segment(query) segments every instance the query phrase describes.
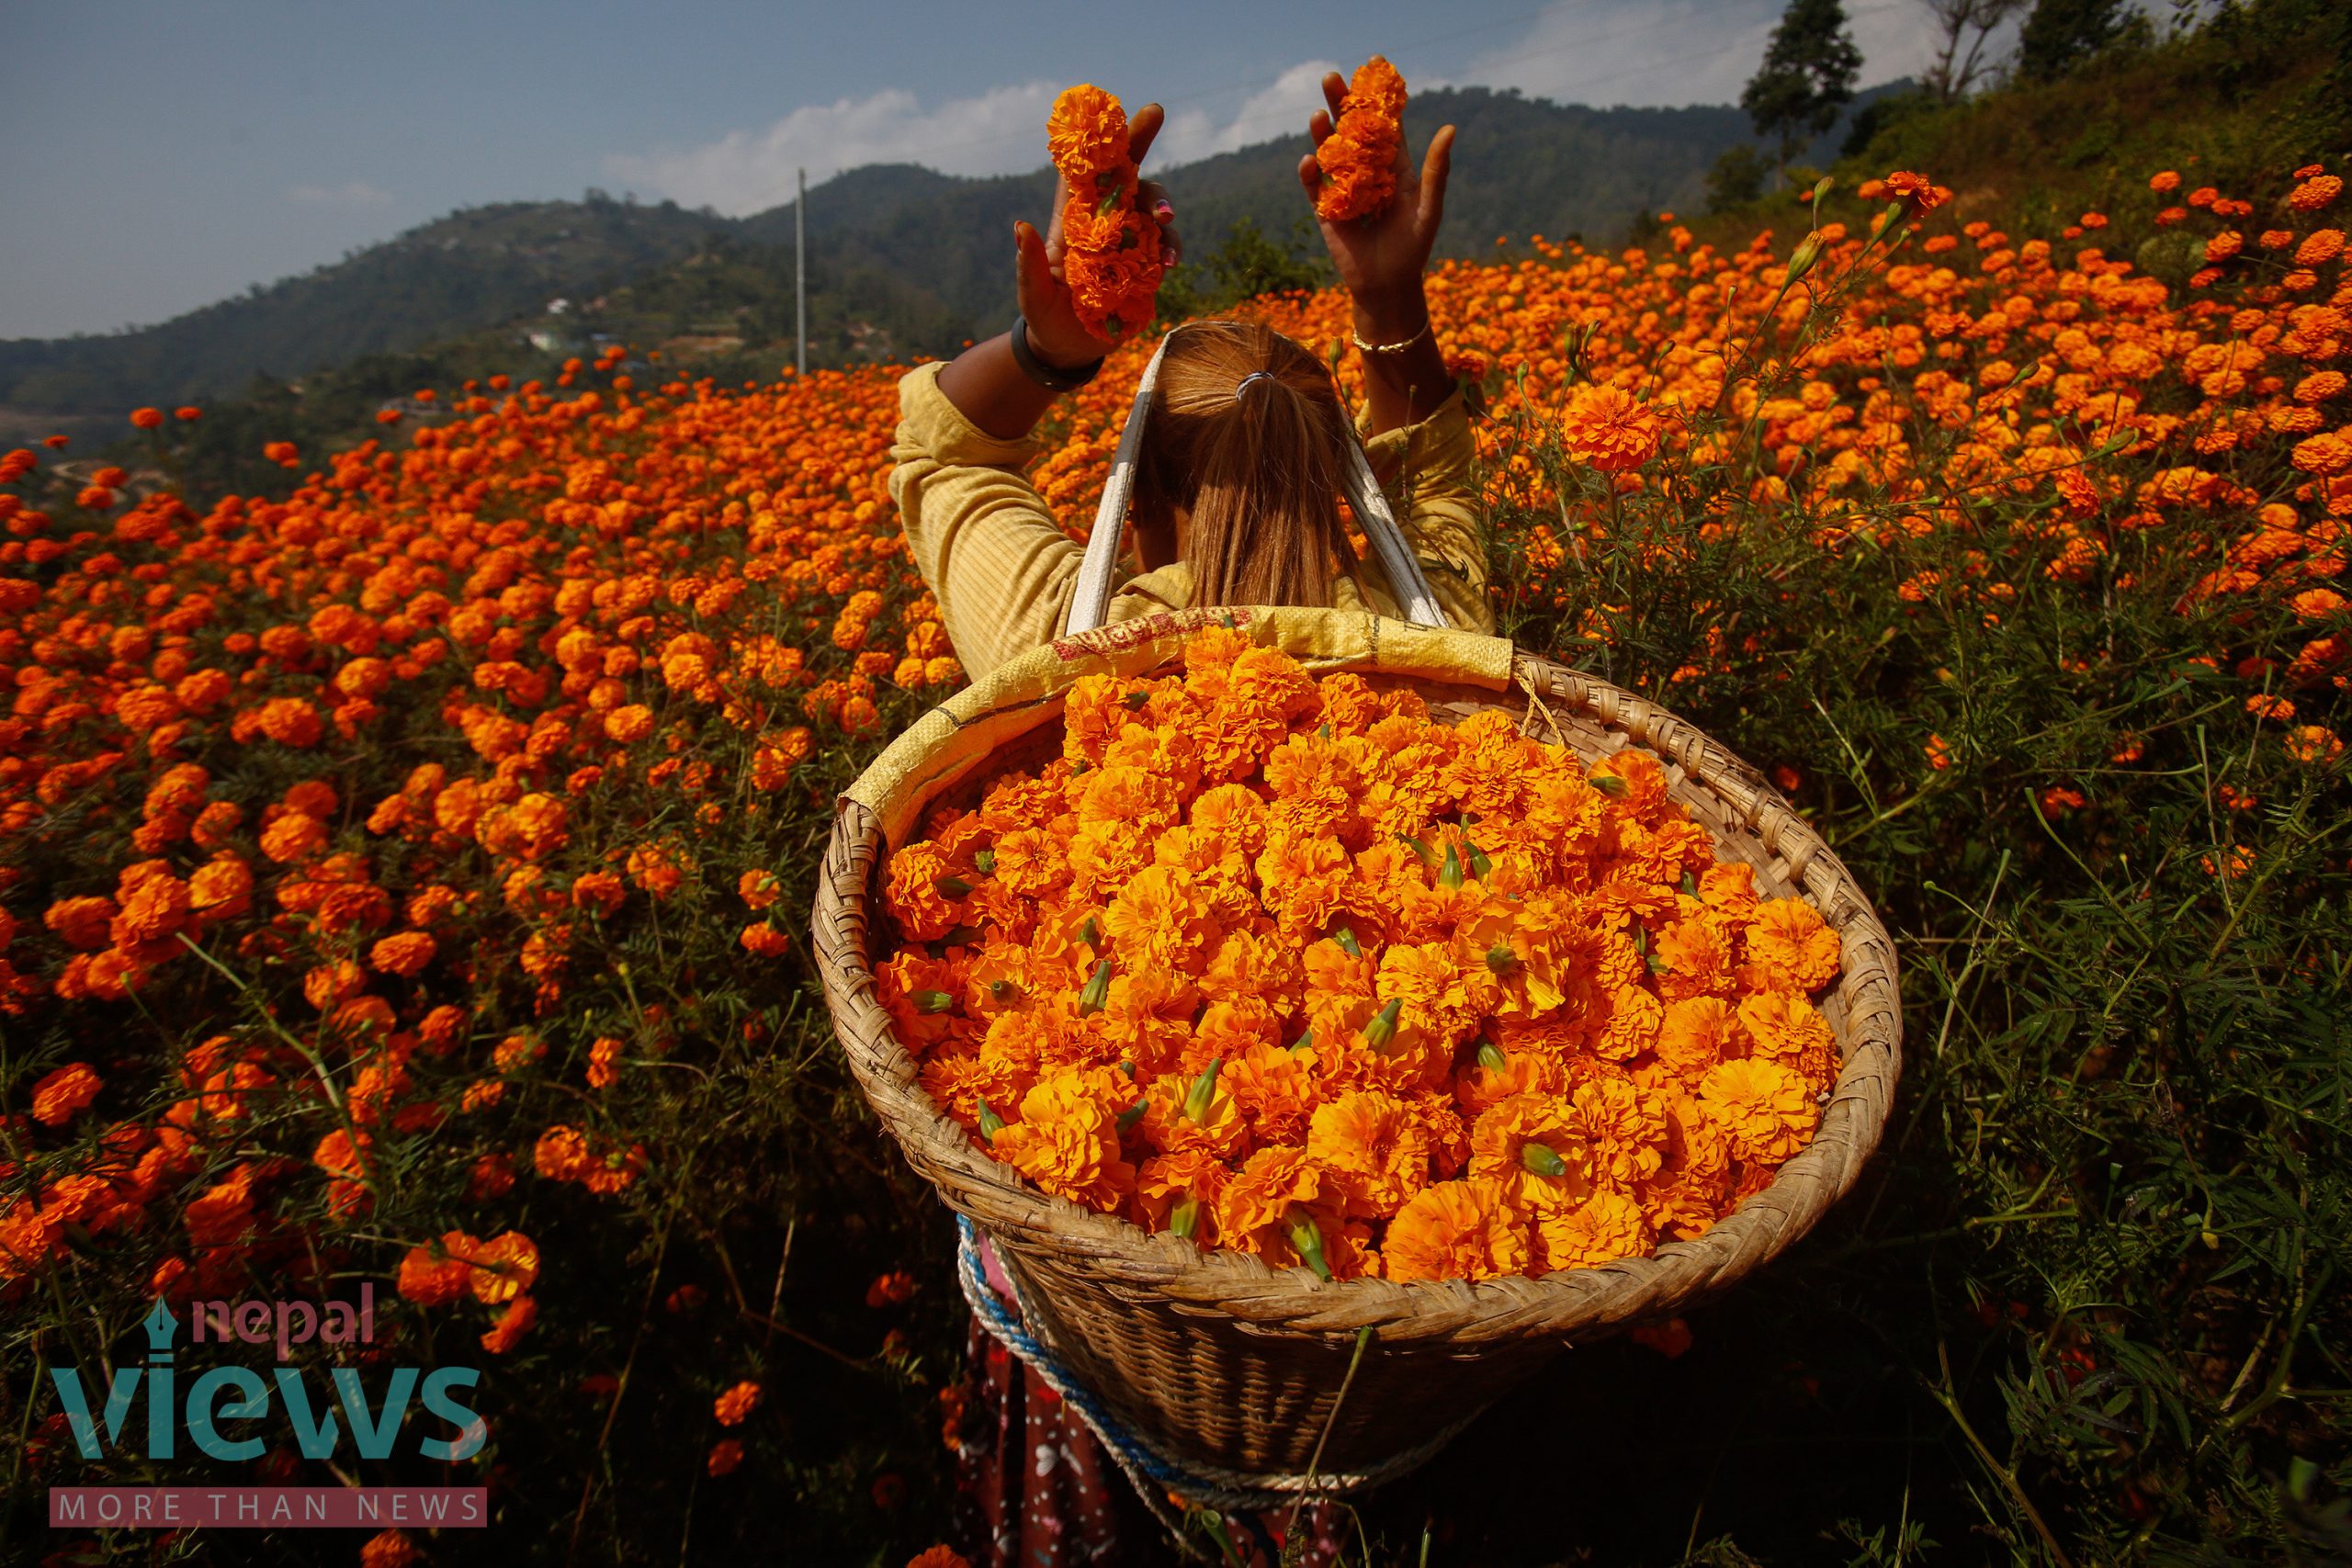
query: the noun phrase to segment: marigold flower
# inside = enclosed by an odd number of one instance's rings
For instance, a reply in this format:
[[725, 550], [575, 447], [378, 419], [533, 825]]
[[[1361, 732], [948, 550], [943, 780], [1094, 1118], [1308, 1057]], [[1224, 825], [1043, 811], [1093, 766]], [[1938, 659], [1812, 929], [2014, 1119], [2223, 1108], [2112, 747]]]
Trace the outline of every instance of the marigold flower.
[[1355, 71], [1330, 133], [1313, 152], [1320, 175], [1317, 196], [1317, 215], [1326, 221], [1345, 221], [1377, 215], [1392, 203], [1396, 188], [1396, 166], [1402, 148], [1401, 117], [1407, 97], [1405, 81], [1383, 56], [1374, 55]]
[[1607, 385], [1588, 385], [1575, 393], [1562, 420], [1562, 432], [1571, 454], [1595, 470], [1612, 474], [1636, 469], [1657, 453], [1664, 429], [1655, 412], [1622, 389]]
[[52, 1070], [35, 1083], [31, 1099], [31, 1113], [34, 1119], [48, 1126], [62, 1126], [89, 1106], [102, 1087], [100, 1077], [85, 1063], [73, 1062]]
[[432, 961], [437, 946], [430, 933], [411, 931], [379, 940], [370, 950], [369, 960], [372, 966], [380, 971], [404, 977], [413, 977]]
[[1701, 1084], [1698, 1099], [1711, 1119], [1724, 1131], [1736, 1158], [1777, 1163], [1794, 1156], [1808, 1141], [1818, 1121], [1818, 1109], [1810, 1088], [1796, 1072], [1776, 1061], [1752, 1057], [1725, 1062], [1710, 1070]]
[[1482, 1280], [1526, 1271], [1531, 1256], [1525, 1223], [1510, 1208], [1502, 1184], [1491, 1179], [1475, 1177], [1430, 1185], [1405, 1205], [1389, 1226], [1383, 1253], [1388, 1277], [1396, 1280]]
[[490, 1329], [480, 1337], [480, 1343], [490, 1354], [502, 1355], [513, 1349], [537, 1321], [537, 1311], [535, 1297], [525, 1294], [516, 1296], [509, 1303]]
[[403, 1530], [393, 1529], [379, 1532], [363, 1544], [361, 1551], [362, 1568], [410, 1568], [421, 1559], [421, 1554]]
[[718, 1397], [714, 1403], [714, 1415], [721, 1426], [732, 1427], [741, 1425], [763, 1399], [763, 1390], [758, 1382], [747, 1380], [737, 1383]]

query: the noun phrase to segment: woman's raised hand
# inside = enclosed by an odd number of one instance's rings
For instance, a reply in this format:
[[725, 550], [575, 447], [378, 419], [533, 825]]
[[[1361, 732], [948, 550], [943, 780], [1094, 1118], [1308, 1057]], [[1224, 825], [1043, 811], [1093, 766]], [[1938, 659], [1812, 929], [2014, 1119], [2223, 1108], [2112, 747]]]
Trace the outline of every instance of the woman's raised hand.
[[[1066, 180], [1057, 175], [1050, 227], [1042, 237], [1031, 223], [1015, 220], [1017, 302], [1027, 325], [1030, 346], [1047, 364], [1065, 368], [1091, 363], [1116, 346], [1115, 342], [1093, 336], [1080, 322], [1063, 276], [1062, 211], [1069, 197]], [[1159, 226], [1163, 250], [1170, 266], [1180, 258], [1180, 244], [1166, 191], [1158, 182], [1143, 181], [1136, 195], [1137, 209]], [[1129, 155], [1139, 166], [1165, 121], [1164, 109], [1154, 102], [1137, 110], [1129, 119]]]
[[[1400, 137], [1396, 164], [1396, 190], [1387, 209], [1368, 218], [1334, 222], [1318, 218], [1319, 228], [1340, 278], [1364, 314], [1385, 330], [1418, 331], [1421, 323], [1421, 279], [1442, 218], [1454, 127], [1447, 124], [1431, 138], [1417, 173]], [[1321, 83], [1329, 108], [1316, 111], [1309, 124], [1310, 137], [1318, 148], [1331, 134], [1347, 92], [1347, 80], [1333, 71]], [[1297, 174], [1310, 202], [1318, 195], [1321, 175], [1316, 157], [1311, 153], [1302, 158]]]

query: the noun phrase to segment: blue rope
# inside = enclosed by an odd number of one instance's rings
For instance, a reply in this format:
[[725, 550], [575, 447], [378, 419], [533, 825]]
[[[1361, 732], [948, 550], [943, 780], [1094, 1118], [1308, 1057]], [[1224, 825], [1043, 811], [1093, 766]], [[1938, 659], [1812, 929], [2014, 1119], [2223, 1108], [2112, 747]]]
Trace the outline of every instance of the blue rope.
[[978, 1254], [978, 1232], [970, 1218], [958, 1215], [958, 1265], [965, 1294], [990, 1330], [1082, 1415], [1090, 1426], [1131, 1472], [1139, 1472], [1164, 1488], [1188, 1494], [1213, 1494], [1223, 1489], [1167, 1461], [1107, 1410], [1045, 1346], [1025, 1331], [1021, 1322], [989, 1284]]

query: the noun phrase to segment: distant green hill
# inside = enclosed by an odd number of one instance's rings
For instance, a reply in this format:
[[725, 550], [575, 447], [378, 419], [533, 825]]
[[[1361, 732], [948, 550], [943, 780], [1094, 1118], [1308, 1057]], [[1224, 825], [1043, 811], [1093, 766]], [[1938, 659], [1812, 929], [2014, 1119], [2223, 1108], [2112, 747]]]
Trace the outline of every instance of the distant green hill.
[[[514, 347], [532, 327], [547, 347], [595, 333], [643, 344], [687, 338], [679, 354], [734, 373], [754, 363], [769, 374], [792, 345], [791, 206], [732, 220], [677, 208], [600, 201], [504, 204], [460, 211], [333, 265], [154, 326], [102, 336], [0, 342], [0, 414], [114, 419], [136, 404], [209, 400], [246, 391], [257, 376], [282, 382], [377, 355], [411, 353], [499, 328]], [[944, 352], [1008, 321], [1012, 219], [1046, 217], [1050, 174], [962, 179], [907, 164], [849, 170], [811, 191], [808, 203], [811, 362], [822, 364]], [[1749, 134], [1745, 117], [1731, 107], [1593, 110], [1471, 87], [1418, 94], [1407, 112], [1414, 145], [1447, 120], [1461, 128], [1442, 254], [1478, 254], [1500, 233], [1612, 238], [1642, 211], [1696, 206], [1715, 156]], [[1303, 132], [1167, 171], [1190, 246], [1201, 256], [1246, 218], [1280, 243], [1296, 236], [1305, 209], [1293, 170], [1306, 144]], [[573, 305], [561, 318], [543, 314], [559, 296]]]
[[118, 412], [141, 403], [169, 404], [241, 389], [256, 373], [288, 378], [375, 352], [409, 349], [539, 310], [552, 297], [576, 295], [639, 275], [692, 254], [707, 238], [729, 231], [726, 220], [666, 205], [648, 208], [599, 201], [503, 204], [459, 211], [332, 265], [150, 327], [107, 335], [0, 342], [0, 404], [72, 413]]

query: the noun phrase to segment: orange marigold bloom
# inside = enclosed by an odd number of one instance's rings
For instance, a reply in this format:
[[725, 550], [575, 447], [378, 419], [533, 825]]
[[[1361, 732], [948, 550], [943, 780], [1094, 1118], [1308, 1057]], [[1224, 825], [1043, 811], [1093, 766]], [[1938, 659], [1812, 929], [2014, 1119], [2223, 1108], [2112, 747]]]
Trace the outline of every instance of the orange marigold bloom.
[[470, 1266], [464, 1259], [479, 1244], [473, 1237], [454, 1230], [442, 1237], [437, 1245], [421, 1245], [408, 1249], [396, 1273], [396, 1289], [401, 1298], [424, 1306], [445, 1305], [464, 1292]]
[[741, 1442], [733, 1438], [724, 1438], [714, 1444], [706, 1457], [706, 1472], [716, 1479], [732, 1473], [741, 1463], [744, 1454]]
[[1883, 181], [1884, 192], [1890, 198], [1906, 202], [1914, 215], [1921, 215], [1943, 204], [1950, 193], [1933, 183], [1928, 176], [1912, 172], [1897, 170], [1887, 175]]
[[1374, 55], [1354, 72], [1337, 122], [1314, 152], [1319, 174], [1316, 203], [1318, 217], [1327, 221], [1345, 221], [1374, 216], [1391, 205], [1396, 189], [1396, 166], [1402, 148], [1401, 117], [1407, 97], [1405, 81], [1383, 56]]
[[263, 852], [271, 860], [286, 865], [311, 859], [325, 847], [328, 838], [326, 824], [318, 818], [300, 812], [288, 812], [280, 816], [265, 829], [261, 842]]
[[1809, 993], [1819, 988], [1836, 975], [1841, 962], [1842, 945], [1838, 934], [1828, 927], [1812, 905], [1801, 899], [1782, 898], [1758, 904], [1747, 938], [1748, 957], [1768, 977], [1791, 988]]
[[2303, 181], [2294, 187], [2289, 197], [2289, 207], [2298, 212], [2308, 212], [2319, 210], [2331, 204], [2340, 196], [2344, 186], [2343, 179], [2335, 175], [2323, 174]]
[[2320, 765], [2335, 761], [2344, 754], [2346, 745], [2333, 731], [2321, 725], [2302, 725], [2291, 729], [2284, 739], [2285, 749], [2295, 761], [2305, 765]]
[[624, 744], [635, 742], [650, 734], [653, 728], [653, 716], [650, 708], [643, 705], [632, 704], [614, 708], [605, 714], [603, 720], [605, 732], [609, 739]]
[[467, 1284], [477, 1300], [486, 1304], [495, 1305], [513, 1301], [530, 1289], [538, 1277], [540, 1256], [536, 1245], [519, 1232], [508, 1231], [469, 1250], [464, 1258], [471, 1267]]
[[1334, 1173], [1351, 1179], [1351, 1209], [1366, 1216], [1385, 1217], [1396, 1214], [1430, 1179], [1430, 1134], [1413, 1109], [1393, 1096], [1374, 1089], [1345, 1093], [1315, 1108], [1306, 1141], [1306, 1155]]
[[494, 1322], [492, 1328], [480, 1337], [480, 1343], [490, 1354], [504, 1354], [511, 1350], [535, 1324], [537, 1313], [535, 1297], [526, 1294], [514, 1298]]
[[1710, 1070], [1701, 1084], [1698, 1098], [1708, 1117], [1724, 1131], [1736, 1158], [1770, 1165], [1785, 1161], [1804, 1147], [1818, 1122], [1819, 1111], [1813, 1089], [1796, 1072], [1774, 1060], [1752, 1057], [1725, 1062]]
[[1577, 1207], [1545, 1212], [1537, 1216], [1532, 1236], [1536, 1272], [1586, 1267], [1595, 1267], [1624, 1258], [1646, 1254], [1655, 1247], [1655, 1235], [1637, 1201], [1622, 1192], [1603, 1190]]
[[372, 1537], [363, 1546], [361, 1551], [361, 1568], [411, 1568], [420, 1561], [422, 1555], [403, 1530], [394, 1529], [382, 1531]]
[[31, 1100], [31, 1113], [35, 1120], [51, 1126], [61, 1126], [80, 1113], [95, 1100], [103, 1083], [99, 1077], [86, 1063], [74, 1062], [52, 1070], [34, 1085]]
[[1632, 395], [1611, 385], [1587, 385], [1575, 392], [1562, 419], [1562, 432], [1572, 456], [1599, 472], [1614, 474], [1637, 468], [1658, 453], [1664, 427], [1657, 413]]
[[1475, 1177], [1432, 1184], [1406, 1204], [1391, 1224], [1382, 1250], [1388, 1278], [1396, 1280], [1481, 1280], [1524, 1272], [1532, 1258], [1525, 1222], [1510, 1208], [1502, 1184], [1490, 1179]]
[[436, 944], [432, 935], [420, 931], [408, 931], [378, 941], [370, 950], [369, 960], [372, 966], [382, 972], [404, 977], [413, 977], [431, 962], [436, 952]]
[[1047, 137], [1049, 155], [1057, 170], [1076, 188], [1091, 189], [1094, 175], [1119, 167], [1128, 157], [1129, 135], [1126, 118], [1117, 97], [1092, 84], [1083, 84], [1066, 89], [1057, 96], [1048, 119]]
[[714, 1415], [721, 1426], [732, 1427], [741, 1425], [763, 1400], [763, 1389], [757, 1382], [746, 1380], [737, 1383], [718, 1396], [714, 1402]]
[[1574, 1207], [1581, 1203], [1591, 1189], [1590, 1152], [1584, 1132], [1558, 1095], [1539, 1092], [1516, 1095], [1489, 1107], [1471, 1127], [1470, 1175], [1496, 1180], [1512, 1209], [1526, 1214]]

